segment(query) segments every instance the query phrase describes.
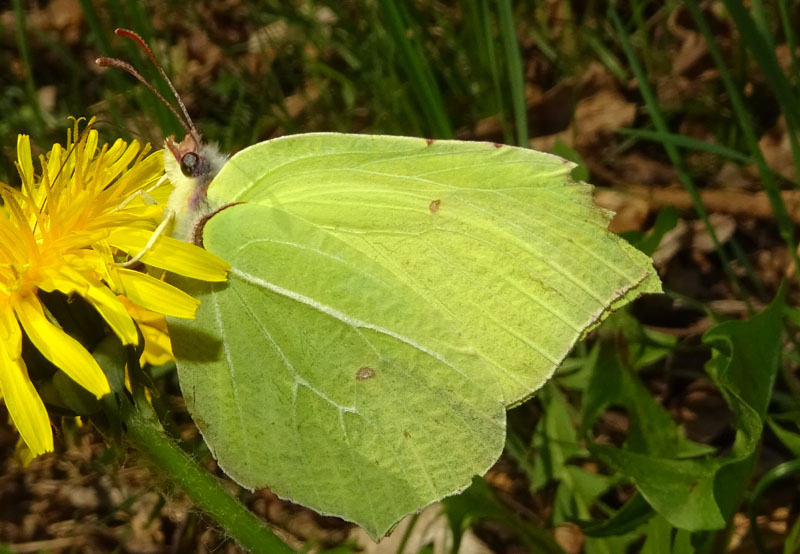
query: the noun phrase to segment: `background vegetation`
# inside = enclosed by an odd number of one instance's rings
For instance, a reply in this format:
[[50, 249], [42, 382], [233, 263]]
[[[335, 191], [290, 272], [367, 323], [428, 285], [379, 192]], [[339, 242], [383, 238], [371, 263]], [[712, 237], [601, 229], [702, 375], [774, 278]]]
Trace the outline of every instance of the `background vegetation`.
[[[497, 141], [548, 150], [581, 162], [577, 175], [597, 185], [596, 202], [617, 212], [612, 228], [654, 257], [667, 293], [638, 301], [584, 341], [536, 398], [511, 411], [506, 453], [494, 469], [463, 494], [406, 522], [380, 547], [395, 552], [455, 551], [605, 553], [800, 552], [797, 475], [800, 453], [797, 244], [800, 101], [797, 0], [626, 3], [492, 0], [436, 1], [153, 1], [16, 0], [0, 6], [0, 180], [13, 184], [16, 134], [27, 132], [42, 149], [63, 138], [68, 116], [98, 116], [106, 139], [135, 137], [159, 145], [167, 134], [183, 135], [180, 126], [149, 92], [122, 72], [97, 69], [93, 60], [100, 55], [129, 59], [168, 97], [168, 89], [135, 45], [112, 35], [115, 26], [135, 29], [152, 45], [205, 137], [229, 152], [283, 134], [324, 130]], [[144, 463], [105, 445], [99, 435], [64, 418], [61, 451], [21, 468], [13, 459], [15, 437], [6, 425], [0, 431], [0, 550], [87, 552], [234, 551], [238, 548]], [[266, 491], [238, 492], [254, 511], [276, 524], [291, 545], [347, 551], [375, 547], [346, 524], [282, 502]], [[176, 438], [215, 469], [183, 407], [173, 372], [167, 366], [153, 372], [163, 393], [156, 405]]]

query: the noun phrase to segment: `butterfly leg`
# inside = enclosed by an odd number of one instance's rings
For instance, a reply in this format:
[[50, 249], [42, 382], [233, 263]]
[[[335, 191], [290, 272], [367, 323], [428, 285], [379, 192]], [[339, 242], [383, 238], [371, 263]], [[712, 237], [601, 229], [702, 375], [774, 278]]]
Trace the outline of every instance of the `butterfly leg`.
[[129, 267], [139, 262], [144, 255], [152, 248], [174, 218], [175, 214], [172, 210], [165, 210], [165, 216], [153, 232], [145, 246], [133, 257], [123, 262], [116, 262], [114, 265], [118, 267]]
[[153, 191], [162, 186], [167, 179], [167, 175], [163, 175], [154, 185], [143, 191], [140, 190], [129, 196], [118, 205], [115, 209], [115, 211], [122, 210], [136, 198], [141, 198], [148, 204], [152, 205], [159, 203], [149, 194]]

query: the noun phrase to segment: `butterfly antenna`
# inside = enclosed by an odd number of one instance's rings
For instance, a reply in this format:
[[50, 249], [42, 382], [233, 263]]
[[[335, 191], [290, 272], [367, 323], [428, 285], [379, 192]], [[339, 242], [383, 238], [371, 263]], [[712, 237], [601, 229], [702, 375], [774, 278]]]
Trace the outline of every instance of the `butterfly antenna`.
[[172, 82], [155, 57], [151, 49], [145, 41], [135, 32], [131, 30], [122, 28], [118, 28], [114, 31], [116, 35], [125, 37], [134, 41], [145, 51], [149, 58], [171, 90], [180, 107], [186, 122], [191, 130], [191, 134], [199, 147], [200, 136], [181, 98]]
[[192, 136], [194, 140], [199, 142], [193, 127], [188, 126], [184, 120], [174, 107], [140, 74], [128, 63], [117, 58], [101, 57], [94, 60], [97, 65], [103, 67], [113, 67], [124, 70], [133, 76], [148, 88], [172, 113], [179, 121], [184, 129]]

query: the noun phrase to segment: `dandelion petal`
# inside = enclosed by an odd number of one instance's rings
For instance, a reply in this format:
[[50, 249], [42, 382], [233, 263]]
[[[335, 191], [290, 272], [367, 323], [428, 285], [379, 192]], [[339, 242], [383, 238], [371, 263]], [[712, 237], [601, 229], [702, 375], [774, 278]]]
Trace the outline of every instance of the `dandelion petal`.
[[123, 305], [112, 291], [97, 281], [89, 287], [86, 298], [96, 309], [111, 328], [124, 344], [138, 344], [138, 333], [131, 317]]
[[21, 436], [34, 455], [39, 455], [53, 450], [53, 438], [49, 419], [44, 405], [28, 376], [27, 371], [21, 359], [14, 360], [8, 355], [4, 344], [0, 343], [0, 385], [5, 403], [12, 419]]
[[81, 344], [63, 331], [52, 324], [47, 320], [36, 297], [24, 299], [14, 307], [19, 321], [33, 344], [48, 360], [61, 369], [80, 385], [99, 397], [110, 392], [110, 388], [106, 377], [97, 362]]
[[[145, 253], [140, 260], [145, 263], [175, 273], [188, 277], [207, 281], [220, 282], [226, 280], [229, 264], [211, 253], [193, 244], [178, 240], [162, 234], [156, 241]], [[153, 233], [147, 230], [127, 227], [119, 227], [112, 230], [107, 240], [113, 246], [127, 252], [132, 255], [136, 255], [145, 248]]]
[[169, 316], [187, 319], [193, 319], [200, 301], [169, 284], [142, 273], [125, 269], [118, 269], [116, 273], [123, 287], [125, 296], [133, 302], [150, 310]]

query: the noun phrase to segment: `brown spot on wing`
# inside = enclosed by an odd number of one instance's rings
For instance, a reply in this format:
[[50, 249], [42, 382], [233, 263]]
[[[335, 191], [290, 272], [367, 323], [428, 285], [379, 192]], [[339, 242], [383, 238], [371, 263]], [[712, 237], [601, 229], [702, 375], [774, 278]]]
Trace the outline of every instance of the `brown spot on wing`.
[[441, 200], [433, 200], [429, 205], [429, 209], [431, 213], [435, 213], [439, 211], [441, 204]]
[[493, 143], [493, 144], [495, 148], [501, 148], [506, 145], [499, 143], [495, 143], [497, 142]]
[[428, 138], [426, 139], [425, 139], [428, 146], [431, 146], [435, 141], [436, 143], [436, 139]]
[[357, 371], [354, 378], [358, 381], [364, 381], [373, 378], [376, 374], [374, 369], [368, 366], [361, 366]]

